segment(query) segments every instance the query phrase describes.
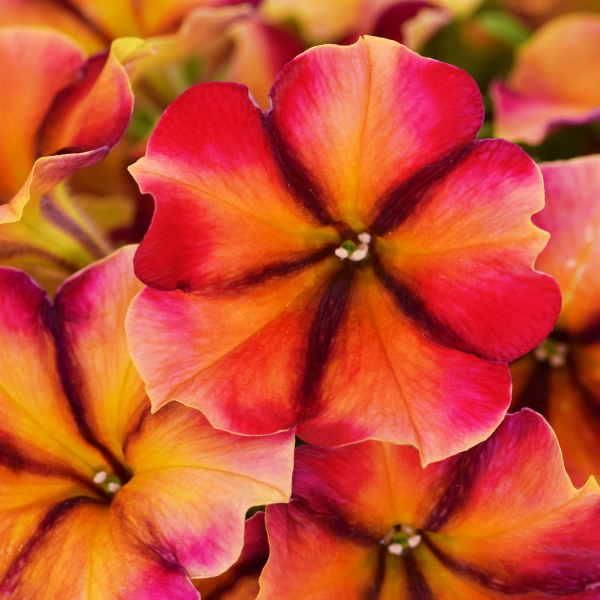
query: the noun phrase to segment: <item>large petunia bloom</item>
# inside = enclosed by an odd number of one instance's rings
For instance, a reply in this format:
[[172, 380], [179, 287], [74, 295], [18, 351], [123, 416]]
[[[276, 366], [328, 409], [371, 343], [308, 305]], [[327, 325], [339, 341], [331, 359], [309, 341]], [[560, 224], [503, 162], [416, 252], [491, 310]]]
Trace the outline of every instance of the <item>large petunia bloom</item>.
[[538, 226], [550, 232], [550, 242], [538, 258], [536, 267], [555, 277], [562, 291], [563, 306], [555, 331], [535, 350], [511, 365], [514, 382], [512, 409], [528, 406], [543, 414], [555, 430], [564, 455], [566, 468], [575, 485], [582, 486], [591, 474], [600, 478], [600, 155], [540, 164], [546, 188], [546, 207], [533, 218]]
[[188, 578], [217, 576], [235, 562], [243, 546], [245, 512], [252, 506], [288, 500], [295, 442], [291, 433], [259, 438], [237, 436], [213, 429], [199, 411], [174, 403], [152, 415], [143, 384], [130, 360], [123, 323], [130, 300], [143, 287], [133, 274], [133, 247], [128, 247], [71, 277], [58, 291], [54, 304], [26, 274], [12, 269], [0, 268], [0, 533], [0, 598], [27, 600], [127, 600], [131, 598], [196, 600], [200, 597]]
[[102, 237], [75, 208], [59, 184], [77, 170], [99, 162], [121, 138], [127, 127], [132, 113], [133, 95], [123, 63], [142, 41], [132, 39], [115, 42], [110, 51], [87, 58], [81, 48], [66, 37], [50, 30], [17, 27], [0, 29], [0, 90], [0, 216], [0, 263], [26, 269], [50, 288], [74, 271], [107, 254], [109, 250]]
[[516, 62], [506, 82], [497, 81], [492, 84], [490, 93], [494, 101], [494, 121], [495, 135], [512, 141], [525, 142], [532, 145], [540, 144], [552, 131], [561, 126], [586, 123], [600, 119], [600, 15], [590, 14], [572, 14], [557, 18], [551, 21], [534, 34], [518, 51]]
[[296, 451], [292, 499], [288, 505], [268, 506], [266, 520], [271, 554], [260, 580], [260, 600], [330, 600], [334, 598], [393, 600], [541, 600], [545, 598], [600, 599], [600, 534], [597, 524], [600, 513], [600, 488], [592, 478], [583, 490], [575, 490], [565, 472], [555, 435], [543, 418], [528, 409], [507, 418], [488, 440], [467, 452], [421, 469], [418, 453], [412, 448], [372, 441], [336, 449], [303, 446]]
[[561, 304], [555, 280], [531, 268], [548, 235], [532, 225], [530, 215], [543, 207], [542, 178], [536, 166], [520, 148], [502, 140], [474, 141], [483, 116], [480, 94], [471, 77], [455, 67], [420, 57], [393, 41], [367, 37], [350, 47], [324, 46], [310, 50], [285, 66], [272, 91], [273, 109], [265, 113], [253, 103], [245, 87], [222, 83], [197, 85], [180, 97], [166, 112], [150, 140], [146, 157], [131, 168], [143, 191], [153, 194], [157, 204], [155, 218], [135, 258], [137, 276], [150, 287], [135, 299], [127, 320], [133, 359], [146, 383], [154, 410], [175, 399], [203, 411], [215, 427], [247, 434], [268, 434], [297, 425], [300, 438], [320, 445], [338, 445], [374, 438], [416, 445], [427, 463], [465, 449], [488, 437], [503, 417], [511, 396], [507, 362], [530, 349], [552, 329]]

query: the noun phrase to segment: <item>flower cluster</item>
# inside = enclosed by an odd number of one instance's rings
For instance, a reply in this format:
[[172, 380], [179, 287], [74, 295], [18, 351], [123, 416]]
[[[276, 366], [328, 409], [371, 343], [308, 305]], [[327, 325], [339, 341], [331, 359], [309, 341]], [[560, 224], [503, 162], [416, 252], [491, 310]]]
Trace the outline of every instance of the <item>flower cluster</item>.
[[600, 5], [564, 1], [404, 0], [174, 0], [167, 2], [96, 0], [0, 0], [0, 549], [0, 600], [365, 600], [600, 599], [600, 356]]

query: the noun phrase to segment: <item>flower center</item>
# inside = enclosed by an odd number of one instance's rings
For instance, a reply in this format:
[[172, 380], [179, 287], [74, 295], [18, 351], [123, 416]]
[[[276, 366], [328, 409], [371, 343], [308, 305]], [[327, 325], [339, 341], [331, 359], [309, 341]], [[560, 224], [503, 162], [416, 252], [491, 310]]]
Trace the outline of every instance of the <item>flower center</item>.
[[112, 496], [122, 487], [121, 481], [118, 477], [114, 476], [110, 476], [104, 471], [99, 471], [95, 476], [93, 480], [95, 484], [101, 486], [104, 491], [108, 494]]
[[367, 256], [369, 249], [369, 244], [371, 240], [370, 234], [364, 232], [357, 236], [360, 243], [358, 247], [352, 240], [345, 240], [335, 251], [335, 255], [339, 257], [342, 261], [347, 258], [351, 261], [356, 262], [363, 260]]
[[406, 525], [396, 525], [390, 529], [382, 541], [381, 544], [386, 546], [388, 551], [392, 554], [399, 555], [406, 554], [416, 548], [422, 542], [422, 537], [416, 528]]
[[566, 365], [567, 357], [569, 350], [569, 345], [564, 342], [558, 342], [548, 337], [533, 350], [533, 356], [540, 362], [548, 361], [549, 365], [554, 368], [564, 367]]

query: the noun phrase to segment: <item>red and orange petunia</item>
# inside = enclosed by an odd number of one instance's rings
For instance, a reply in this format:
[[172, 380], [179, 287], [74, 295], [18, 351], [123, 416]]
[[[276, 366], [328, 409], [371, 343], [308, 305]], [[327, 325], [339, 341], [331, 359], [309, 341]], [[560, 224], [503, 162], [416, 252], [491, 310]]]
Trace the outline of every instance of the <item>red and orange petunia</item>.
[[513, 409], [528, 406], [542, 413], [554, 428], [564, 455], [566, 468], [575, 485], [582, 486], [591, 475], [600, 478], [600, 155], [540, 164], [545, 183], [546, 207], [534, 217], [535, 224], [551, 233], [550, 242], [538, 258], [536, 267], [556, 277], [563, 296], [563, 306], [555, 331], [531, 353], [511, 365], [514, 382]]
[[153, 223], [135, 258], [137, 276], [149, 286], [133, 303], [127, 322], [133, 357], [145, 382], [155, 410], [174, 399], [202, 410], [217, 428], [248, 434], [268, 434], [297, 425], [299, 437], [314, 444], [339, 445], [374, 438], [418, 446], [425, 464], [446, 457], [483, 441], [500, 422], [510, 401], [510, 377], [506, 362], [530, 350], [551, 331], [561, 304], [555, 280], [531, 268], [547, 237], [529, 218], [543, 206], [543, 183], [538, 168], [520, 148], [502, 140], [475, 141], [483, 116], [481, 97], [473, 79], [455, 67], [423, 58], [392, 41], [367, 37], [350, 47], [323, 46], [307, 52], [285, 66], [272, 91], [273, 110], [262, 112], [241, 86], [219, 83], [198, 85], [181, 96], [166, 112], [150, 140], [146, 157], [131, 168], [143, 191], [154, 195], [157, 207]]
[[600, 515], [600, 489], [594, 479], [578, 492], [572, 485], [564, 469], [558, 444], [549, 425], [537, 413], [527, 410], [508, 416], [487, 441], [464, 453], [422, 469], [415, 449], [374, 441], [332, 449], [305, 446], [297, 449], [291, 503], [267, 507], [267, 526], [271, 554], [260, 580], [260, 600], [330, 600], [334, 598], [394, 600], [479, 600], [565, 598], [590, 600], [600, 598], [600, 550], [597, 522]]
[[40, 279], [49, 289], [53, 289], [70, 273], [105, 255], [110, 251], [99, 234], [76, 209], [59, 184], [77, 170], [96, 163], [104, 158], [125, 132], [132, 114], [133, 96], [123, 62], [141, 41], [123, 40], [114, 43], [111, 51], [86, 58], [81, 48], [68, 38], [48, 29], [16, 28], [0, 28], [0, 89], [0, 130], [0, 260], [2, 264], [23, 268]]
[[544, 26], [518, 50], [516, 62], [506, 82], [498, 81], [492, 84], [490, 93], [494, 101], [494, 124], [496, 136], [533, 145], [539, 144], [552, 132], [560, 126], [586, 123], [600, 119], [600, 14], [570, 14], [554, 19]]
[[12, 269], [0, 268], [0, 579], [0, 598], [41, 600], [163, 598], [183, 600], [200, 598], [188, 578], [217, 576], [235, 562], [243, 546], [245, 513], [251, 506], [288, 501], [295, 441], [292, 432], [259, 438], [237, 436], [213, 429], [199, 411], [174, 403], [152, 415], [143, 384], [129, 358], [124, 327], [125, 314], [132, 298], [143, 287], [133, 274], [133, 247], [128, 247], [71, 277], [58, 291], [54, 304], [26, 274]]

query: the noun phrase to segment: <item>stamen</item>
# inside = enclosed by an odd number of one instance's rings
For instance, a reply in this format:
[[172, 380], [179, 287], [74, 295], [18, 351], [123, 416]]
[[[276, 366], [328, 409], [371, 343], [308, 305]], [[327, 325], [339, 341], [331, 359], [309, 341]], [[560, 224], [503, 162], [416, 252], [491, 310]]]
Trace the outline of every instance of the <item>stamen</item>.
[[358, 238], [361, 243], [358, 248], [357, 248], [355, 243], [351, 240], [347, 240], [342, 243], [340, 247], [335, 250], [335, 255], [342, 260], [349, 258], [350, 261], [357, 262], [362, 260], [367, 256], [369, 249], [369, 244], [372, 238], [369, 233], [364, 232], [358, 235]]
[[568, 344], [563, 342], [556, 342], [549, 337], [533, 350], [533, 356], [540, 362], [548, 361], [549, 365], [554, 368], [559, 368], [564, 367], [567, 363], [567, 355], [570, 349]]
[[105, 471], [101, 471], [97, 473], [93, 479], [94, 483], [99, 484], [101, 484], [105, 481], [107, 477], [107, 473]]
[[394, 543], [388, 546], [388, 551], [393, 554], [396, 555], [401, 555], [404, 549], [402, 545], [399, 543]]
[[120, 488], [121, 490], [121, 485], [117, 483], [111, 482], [108, 485], [108, 491], [112, 493], [116, 493]]
[[365, 250], [359, 249], [358, 248], [349, 258], [349, 260], [356, 262], [360, 261], [366, 257], [367, 253]]
[[408, 540], [408, 546], [413, 549], [419, 545], [421, 541], [421, 535], [416, 534], [418, 535], [411, 536]]

